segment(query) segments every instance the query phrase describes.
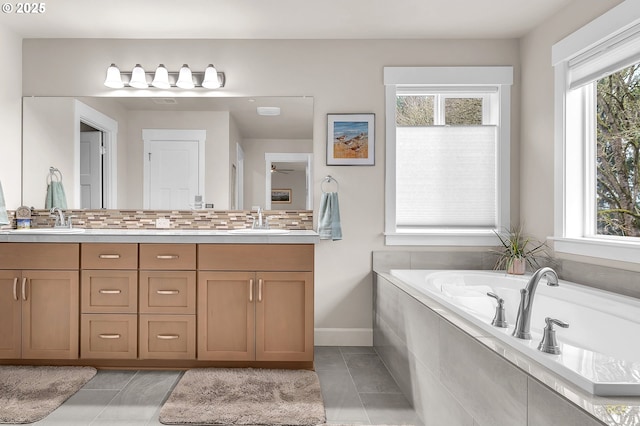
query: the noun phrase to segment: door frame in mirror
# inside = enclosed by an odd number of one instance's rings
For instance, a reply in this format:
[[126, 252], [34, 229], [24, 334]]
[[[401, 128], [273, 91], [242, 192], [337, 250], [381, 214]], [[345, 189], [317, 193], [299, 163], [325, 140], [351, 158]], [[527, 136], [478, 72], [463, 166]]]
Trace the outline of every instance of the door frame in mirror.
[[105, 151], [103, 158], [103, 186], [104, 208], [111, 209], [116, 208], [117, 192], [117, 144], [118, 122], [85, 104], [76, 99], [75, 101], [74, 116], [75, 127], [74, 132], [74, 168], [75, 166], [74, 174], [77, 182], [74, 182], [74, 199], [80, 208], [80, 150], [81, 128], [80, 123], [87, 124], [103, 133], [103, 144]]
[[271, 199], [271, 178], [272, 174], [271, 172], [273, 163], [305, 163], [306, 183], [306, 196], [305, 205], [307, 210], [313, 210], [313, 185], [312, 178], [313, 174], [312, 170], [313, 158], [313, 153], [265, 153], [265, 210], [272, 210]]

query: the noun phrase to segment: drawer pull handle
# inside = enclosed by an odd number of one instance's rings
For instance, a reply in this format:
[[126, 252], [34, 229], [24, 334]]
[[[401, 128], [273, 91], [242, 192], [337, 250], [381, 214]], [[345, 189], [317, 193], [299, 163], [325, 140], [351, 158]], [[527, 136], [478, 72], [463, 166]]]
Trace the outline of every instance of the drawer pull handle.
[[249, 302], [253, 302], [253, 287], [254, 281], [253, 279], [249, 279]]
[[259, 279], [258, 282], [258, 302], [262, 302], [262, 293], [263, 283], [263, 279]]
[[160, 295], [175, 295], [179, 294], [179, 290], [157, 290], [156, 293]]
[[179, 255], [157, 255], [156, 258], [158, 259], [165, 260], [178, 259], [179, 257]]
[[174, 340], [179, 339], [180, 336], [178, 335], [164, 335], [160, 334], [155, 337], [160, 340]]
[[23, 301], [25, 301], [27, 300], [26, 289], [26, 285], [27, 279], [25, 276], [22, 281], [22, 297]]
[[119, 334], [101, 334], [98, 336], [102, 339], [118, 339], [122, 336]]
[[14, 300], [18, 301], [17, 289], [18, 277], [14, 277], [13, 290], [13, 296]]
[[100, 254], [99, 257], [101, 259], [120, 259], [120, 255], [118, 254]]
[[101, 294], [120, 294], [121, 292], [121, 290], [113, 289], [115, 290], [100, 289], [99, 292]]

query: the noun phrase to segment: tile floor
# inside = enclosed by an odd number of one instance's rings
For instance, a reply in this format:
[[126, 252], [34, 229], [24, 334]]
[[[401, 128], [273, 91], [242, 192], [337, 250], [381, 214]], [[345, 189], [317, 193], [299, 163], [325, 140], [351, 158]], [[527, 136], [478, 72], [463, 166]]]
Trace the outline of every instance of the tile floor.
[[[373, 348], [369, 347], [316, 347], [315, 352], [316, 371], [320, 379], [328, 423], [339, 424], [400, 424], [422, 426], [420, 421]], [[91, 381], [49, 416], [34, 425], [57, 425], [104, 425], [127, 426], [160, 425], [158, 419], [160, 408], [183, 373], [176, 371], [135, 371], [101, 370]]]

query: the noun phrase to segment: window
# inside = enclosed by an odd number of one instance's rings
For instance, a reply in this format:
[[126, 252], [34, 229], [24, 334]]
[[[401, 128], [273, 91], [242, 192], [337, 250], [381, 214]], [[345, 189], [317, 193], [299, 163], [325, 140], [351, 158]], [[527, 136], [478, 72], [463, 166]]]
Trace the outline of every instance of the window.
[[556, 172], [554, 249], [560, 252], [640, 263], [640, 5], [636, 2], [624, 2], [555, 45], [552, 56], [555, 69], [556, 135]]
[[497, 243], [493, 231], [509, 225], [509, 104], [512, 67], [403, 68], [387, 67], [385, 71], [386, 99], [386, 130], [387, 154], [385, 236], [388, 245], [492, 245]]

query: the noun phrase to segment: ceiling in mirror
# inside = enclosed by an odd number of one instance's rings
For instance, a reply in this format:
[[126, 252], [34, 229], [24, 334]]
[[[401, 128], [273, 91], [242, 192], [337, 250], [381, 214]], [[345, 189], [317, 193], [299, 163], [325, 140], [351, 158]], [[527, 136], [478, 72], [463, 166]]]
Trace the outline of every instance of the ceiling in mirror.
[[[125, 110], [138, 111], [228, 111], [236, 122], [244, 138], [253, 139], [311, 139], [313, 130], [313, 97], [307, 97], [181, 97], [122, 97], [107, 99], [116, 100]], [[275, 107], [280, 109], [280, 115], [258, 115], [258, 108]]]

